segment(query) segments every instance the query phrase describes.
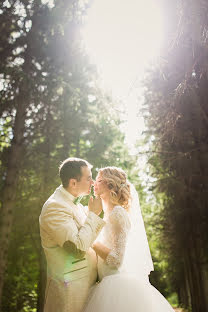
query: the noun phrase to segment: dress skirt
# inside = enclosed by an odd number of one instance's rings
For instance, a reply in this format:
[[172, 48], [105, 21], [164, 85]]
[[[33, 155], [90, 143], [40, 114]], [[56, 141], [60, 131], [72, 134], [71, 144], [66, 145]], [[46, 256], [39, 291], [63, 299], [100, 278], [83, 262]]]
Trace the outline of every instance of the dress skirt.
[[101, 282], [94, 286], [92, 289], [84, 309], [84, 312], [151, 312], [174, 312], [174, 311], [168, 302], [160, 292], [154, 287], [150, 284], [148, 280], [140, 280], [129, 275], [119, 274], [115, 274], [104, 277]]

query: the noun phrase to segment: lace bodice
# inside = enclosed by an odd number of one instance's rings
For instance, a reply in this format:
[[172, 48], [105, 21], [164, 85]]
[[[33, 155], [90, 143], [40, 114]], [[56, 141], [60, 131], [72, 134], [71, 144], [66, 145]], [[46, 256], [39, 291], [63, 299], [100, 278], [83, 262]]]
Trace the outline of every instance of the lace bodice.
[[128, 213], [123, 207], [119, 206], [115, 206], [112, 211], [109, 215], [105, 220], [106, 221], [106, 225], [103, 230], [102, 237], [100, 238], [104, 245], [111, 249], [111, 251], [104, 262], [100, 257], [98, 260], [98, 271], [100, 279], [107, 275], [113, 274], [118, 272], [121, 267], [124, 256], [127, 238], [130, 227], [130, 222], [129, 218]]

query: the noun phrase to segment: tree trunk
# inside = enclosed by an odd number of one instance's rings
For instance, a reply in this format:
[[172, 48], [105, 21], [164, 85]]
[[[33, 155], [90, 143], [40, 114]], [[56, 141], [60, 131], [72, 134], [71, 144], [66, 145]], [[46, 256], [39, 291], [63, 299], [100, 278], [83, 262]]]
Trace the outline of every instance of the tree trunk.
[[2, 206], [1, 210], [2, 212], [0, 230], [0, 287], [0, 308], [1, 310], [2, 299], [2, 295], [4, 280], [4, 274], [6, 269], [10, 235], [12, 228], [13, 216], [13, 212], [15, 205], [17, 187], [21, 157], [22, 159], [24, 127], [26, 115], [25, 108], [25, 96], [19, 96], [16, 114], [13, 132], [13, 139], [11, 143], [11, 150], [9, 156], [7, 173], [5, 182], [4, 187], [2, 193]]
[[187, 309], [189, 309], [191, 307], [191, 303], [190, 288], [188, 280], [188, 274], [186, 265], [184, 262], [184, 272], [181, 285], [179, 285], [179, 302], [180, 306], [182, 306]]
[[[203, 283], [204, 293], [207, 294], [208, 294], [208, 267], [207, 263], [205, 264], [203, 264], [202, 269], [202, 277]], [[206, 304], [205, 311], [208, 311], [208, 297], [206, 294], [205, 298]]]
[[45, 291], [46, 283], [46, 262], [44, 253], [42, 247], [40, 245], [41, 249], [39, 257], [40, 255], [40, 270], [38, 286], [38, 293], [37, 308], [37, 312], [43, 312], [44, 306]]
[[197, 259], [198, 255], [194, 249], [194, 246], [192, 241], [192, 247], [189, 252], [189, 255], [187, 255], [187, 266], [188, 278], [190, 287], [191, 299], [191, 304], [192, 312], [207, 312], [205, 299], [201, 271], [201, 267]]
[[[47, 118], [45, 124], [45, 147], [46, 145], [45, 153], [44, 155], [45, 159], [43, 167], [43, 180], [41, 184], [40, 190], [40, 194], [44, 194], [44, 199], [43, 196], [40, 198], [39, 207], [43, 205], [43, 204], [46, 199], [45, 197], [45, 193], [48, 193], [48, 189], [50, 184], [51, 179], [50, 174], [50, 157], [52, 146], [52, 133], [51, 129], [53, 126], [53, 120], [51, 116], [51, 110], [50, 105], [48, 105], [47, 110]], [[47, 279], [46, 268], [47, 266], [44, 252], [40, 241], [39, 246], [40, 246], [39, 263], [39, 267], [40, 269], [39, 274], [38, 291], [37, 308], [37, 312], [43, 312], [44, 306], [45, 297], [46, 277]]]

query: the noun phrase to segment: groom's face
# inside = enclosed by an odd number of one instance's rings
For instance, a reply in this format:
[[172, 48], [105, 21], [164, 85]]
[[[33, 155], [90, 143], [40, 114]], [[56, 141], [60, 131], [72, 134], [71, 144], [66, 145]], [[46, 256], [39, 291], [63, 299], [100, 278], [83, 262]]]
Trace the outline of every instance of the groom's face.
[[93, 184], [92, 175], [91, 169], [89, 167], [85, 166], [83, 167], [81, 167], [81, 171], [82, 175], [79, 181], [77, 181], [77, 196], [84, 195], [88, 195], [90, 193], [92, 184]]

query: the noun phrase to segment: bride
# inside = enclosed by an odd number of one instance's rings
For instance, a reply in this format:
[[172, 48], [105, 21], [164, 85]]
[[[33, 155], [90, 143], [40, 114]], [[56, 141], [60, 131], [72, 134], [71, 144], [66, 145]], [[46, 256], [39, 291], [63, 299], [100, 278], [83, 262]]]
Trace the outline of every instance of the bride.
[[93, 288], [84, 309], [84, 312], [102, 312], [106, 311], [123, 312], [173, 312], [173, 309], [164, 297], [149, 282], [148, 276], [153, 269], [153, 265], [140, 208], [138, 196], [136, 190], [128, 181], [125, 173], [122, 169], [115, 167], [107, 167], [99, 170], [94, 187], [95, 195], [101, 197], [104, 211], [104, 218], [106, 222], [106, 226], [96, 242], [92, 246], [98, 257], [98, 273], [100, 282]]

